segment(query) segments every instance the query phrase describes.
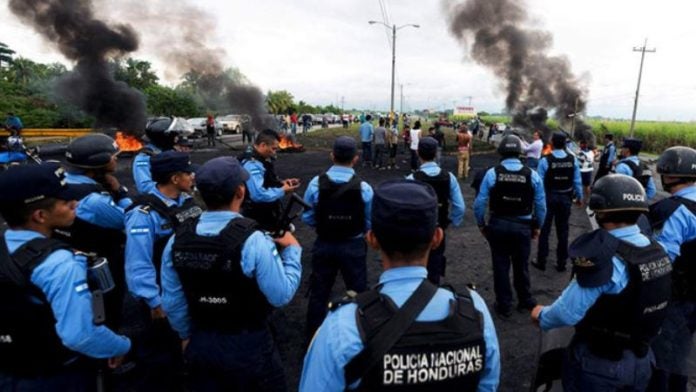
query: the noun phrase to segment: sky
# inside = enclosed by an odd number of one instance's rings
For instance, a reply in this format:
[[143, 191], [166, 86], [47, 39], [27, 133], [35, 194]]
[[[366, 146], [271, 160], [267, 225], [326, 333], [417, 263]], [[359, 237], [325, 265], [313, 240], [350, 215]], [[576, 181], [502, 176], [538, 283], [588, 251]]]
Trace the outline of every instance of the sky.
[[[208, 46], [218, 48], [225, 64], [237, 67], [262, 90], [288, 90], [295, 98], [313, 104], [331, 105], [388, 112], [390, 101], [391, 71], [390, 33], [382, 25], [368, 25], [368, 20], [387, 21], [396, 25], [419, 24], [420, 28], [407, 27], [398, 31], [396, 43], [396, 76], [395, 109], [400, 110], [400, 86], [403, 85], [403, 110], [430, 108], [439, 110], [471, 104], [479, 111], [502, 112], [506, 95], [500, 82], [489, 71], [468, 58], [466, 45], [456, 40], [448, 30], [447, 16], [441, 0], [381, 0], [386, 10], [383, 14], [379, 0], [192, 0], [187, 2], [203, 11], [175, 23], [155, 19], [146, 27], [141, 20], [132, 21], [134, 29], [140, 33], [142, 45], [132, 56], [151, 61], [163, 79], [168, 65], [154, 54], [158, 28], [176, 33], [178, 23], [188, 23], [199, 28]], [[696, 53], [689, 48], [696, 36], [696, 25], [693, 21], [696, 2], [688, 0], [583, 0], [525, 0], [534, 26], [552, 32], [554, 39], [552, 55], [566, 55], [589, 93], [587, 115], [617, 118], [631, 118], [641, 54], [632, 50], [648, 39], [648, 47], [658, 51], [646, 55], [637, 119], [696, 121]], [[8, 0], [0, 0], [0, 40], [22, 55], [36, 61], [70, 63], [8, 10]], [[94, 0], [97, 14], [115, 23], [127, 23], [132, 20], [127, 13], [138, 12], [138, 3], [132, 0]], [[175, 7], [188, 3], [183, 0], [139, 0], [155, 6]], [[171, 78], [164, 82], [174, 85], [178, 80]]]

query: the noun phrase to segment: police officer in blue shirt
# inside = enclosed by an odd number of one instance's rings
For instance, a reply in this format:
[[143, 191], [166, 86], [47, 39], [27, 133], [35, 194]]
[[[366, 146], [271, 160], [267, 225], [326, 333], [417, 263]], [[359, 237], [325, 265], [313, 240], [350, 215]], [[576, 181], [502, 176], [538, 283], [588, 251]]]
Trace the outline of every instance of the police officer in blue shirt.
[[[496, 298], [495, 311], [503, 317], [511, 316], [512, 300], [512, 292], [509, 279], [509, 272], [511, 263], [513, 268], [514, 286], [517, 293], [518, 309], [531, 309], [536, 304], [530, 293], [528, 262], [531, 246], [531, 240], [539, 236], [539, 228], [544, 221], [546, 213], [546, 207], [544, 187], [540, 176], [534, 171], [523, 165], [519, 158], [522, 151], [522, 142], [516, 135], [509, 135], [502, 138], [498, 150], [502, 158], [501, 163], [486, 172], [474, 203], [474, 213], [479, 228], [490, 244], [492, 257]], [[487, 204], [489, 205], [490, 217], [486, 225], [485, 216]]]
[[156, 184], [151, 175], [150, 165], [151, 157], [165, 151], [173, 150], [181, 140], [180, 139], [179, 131], [168, 128], [171, 123], [166, 123], [168, 126], [160, 126], [165, 122], [161, 121], [156, 121], [148, 125], [145, 130], [148, 142], [139, 152], [134, 158], [132, 164], [133, 177], [137, 192], [142, 194], [146, 194], [156, 188]]
[[[301, 249], [296, 239], [287, 231], [283, 237], [273, 239], [259, 231], [257, 223], [239, 214], [246, 190], [244, 184], [250, 175], [233, 157], [219, 157], [206, 162], [197, 172], [197, 187], [209, 211], [179, 227], [164, 251], [162, 271], [163, 306], [172, 326], [182, 340], [182, 348], [189, 367], [193, 390], [248, 391], [282, 391], [286, 389], [283, 369], [277, 348], [267, 322], [273, 308], [287, 305], [293, 297], [301, 281]], [[277, 245], [284, 249], [279, 255]]]
[[653, 199], [656, 194], [656, 189], [651, 170], [647, 166], [639, 160], [638, 156], [642, 147], [642, 141], [634, 138], [626, 138], [623, 142], [621, 150], [621, 155], [622, 159], [616, 164], [615, 173], [631, 176], [637, 179], [645, 189], [648, 200]]
[[432, 187], [417, 181], [398, 180], [384, 182], [374, 192], [371, 229], [366, 237], [369, 246], [379, 251], [384, 271], [376, 287], [333, 306], [314, 338], [306, 355], [300, 383], [300, 391], [386, 390], [495, 391], [499, 383], [500, 357], [494, 325], [485, 304], [479, 295], [469, 289], [459, 294], [432, 284], [427, 278], [426, 265], [429, 251], [437, 247], [442, 239], [442, 229], [437, 226], [437, 197]]
[[152, 157], [151, 166], [151, 175], [158, 186], [147, 194], [134, 198], [133, 204], [126, 209], [125, 225], [127, 238], [125, 252], [125, 271], [128, 290], [139, 303], [140, 314], [142, 329], [136, 332], [140, 338], [136, 345], [136, 360], [142, 374], [140, 378], [144, 388], [180, 388], [175, 375], [178, 355], [178, 340], [167, 324], [164, 311], [162, 310], [159, 280], [161, 256], [165, 246], [174, 229], [187, 220], [199, 216], [202, 210], [187, 193], [192, 191], [195, 166], [191, 164], [189, 154], [175, 151], [166, 151]]
[[551, 227], [555, 220], [557, 240], [556, 256], [556, 270], [561, 272], [566, 270], [566, 263], [568, 256], [568, 245], [569, 223], [572, 201], [575, 196], [577, 206], [582, 205], [583, 191], [579, 163], [575, 156], [566, 151], [566, 135], [561, 132], [554, 132], [551, 141], [553, 149], [551, 153], [541, 158], [538, 167], [537, 172], [544, 182], [547, 210], [545, 219], [541, 230], [536, 263], [532, 262], [533, 266], [543, 271], [546, 267], [546, 259], [549, 253], [549, 239]]
[[426, 137], [419, 140], [417, 152], [421, 163], [419, 170], [407, 177], [407, 179], [415, 179], [426, 183], [433, 187], [438, 198], [438, 226], [443, 229], [443, 239], [438, 247], [430, 251], [427, 267], [428, 271], [428, 279], [435, 284], [439, 284], [441, 277], [445, 277], [446, 259], [444, 254], [446, 237], [445, 232], [450, 223], [457, 227], [461, 225], [465, 211], [465, 205], [459, 184], [455, 176], [451, 173], [441, 169], [435, 161], [439, 144], [433, 137]]
[[374, 136], [374, 128], [371, 122], [372, 116], [368, 114], [365, 117], [360, 126], [359, 131], [361, 142], [363, 155], [362, 158], [362, 164], [363, 166], [372, 164], [372, 144]]
[[283, 208], [282, 200], [286, 193], [291, 193], [299, 187], [300, 181], [296, 178], [282, 180], [276, 175], [274, 163], [279, 146], [280, 136], [274, 130], [266, 129], [258, 134], [251, 149], [240, 157], [243, 167], [249, 172], [250, 176], [246, 183], [247, 189], [246, 198], [242, 210], [244, 216], [257, 221], [263, 230], [271, 232], [277, 229], [276, 225]]
[[86, 357], [108, 359], [110, 367], [117, 367], [130, 348], [130, 340], [102, 325], [104, 314], [99, 314], [98, 297], [93, 297], [91, 290], [100, 290], [108, 287], [98, 286], [88, 273], [88, 258], [83, 254], [74, 252], [67, 244], [50, 237], [56, 228], [70, 226], [75, 218], [77, 191], [67, 184], [62, 167], [52, 163], [14, 167], [0, 174], [0, 213], [9, 227], [0, 242], [0, 355], [0, 390], [82, 391], [96, 389], [96, 369], [86, 361]]
[[372, 187], [358, 177], [353, 168], [358, 159], [357, 144], [353, 137], [341, 136], [335, 140], [331, 157], [334, 164], [327, 172], [311, 179], [303, 199], [314, 208], [303, 212], [302, 219], [306, 224], [316, 228], [317, 236], [312, 252], [312, 271], [310, 282], [306, 334], [308, 343], [328, 312], [327, 305], [339, 269], [344, 280], [346, 289], [359, 293], [367, 289], [366, 245], [364, 241], [364, 233], [370, 229], [371, 206], [373, 193]]
[[608, 133], [604, 135], [604, 147], [601, 154], [597, 172], [595, 176], [594, 182], [598, 181], [602, 177], [612, 172], [613, 170], [615, 161], [617, 156], [616, 151], [616, 147], [613, 140], [614, 138], [613, 134]]
[[648, 210], [645, 193], [639, 182], [632, 177], [610, 174], [597, 181], [590, 196], [589, 208], [595, 212], [600, 229], [577, 238], [570, 247], [575, 278], [551, 306], [535, 306], [531, 317], [545, 330], [565, 326], [575, 326], [575, 334], [563, 362], [563, 386], [565, 391], [643, 391], [647, 387], [654, 358], [649, 344], [657, 335], [664, 320], [671, 293], [671, 263], [663, 248], [655, 241], [643, 235], [636, 223], [640, 215]]
[[688, 357], [693, 347], [693, 336], [696, 329], [696, 149], [677, 145], [664, 151], [657, 163], [657, 171], [661, 176], [662, 188], [673, 196], [651, 206], [649, 216], [657, 240], [666, 250], [673, 263], [673, 294], [666, 321], [663, 325], [661, 333], [652, 344], [656, 359], [656, 364], [649, 391], [686, 391], [689, 373]]

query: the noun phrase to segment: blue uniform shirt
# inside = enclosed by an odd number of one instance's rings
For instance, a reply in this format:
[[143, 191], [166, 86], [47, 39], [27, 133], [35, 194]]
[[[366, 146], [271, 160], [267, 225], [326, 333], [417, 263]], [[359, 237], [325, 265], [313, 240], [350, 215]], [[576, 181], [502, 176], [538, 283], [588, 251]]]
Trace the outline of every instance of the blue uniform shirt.
[[[630, 156], [630, 157], [623, 159], [616, 164], [615, 173], [622, 174], [633, 177], [633, 172], [629, 166], [623, 162], [627, 160], [631, 160], [638, 165], [640, 165], [639, 157], [635, 156]], [[651, 177], [648, 182], [646, 189], [646, 195], [648, 199], [653, 199], [656, 194], [656, 187], [653, 178]]]
[[[454, 226], [460, 226], [463, 220], [465, 212], [465, 204], [459, 184], [455, 176], [451, 173], [449, 173], [450, 179], [450, 205], [449, 218]], [[424, 172], [427, 176], [433, 177], [439, 175], [442, 169], [434, 162], [425, 162], [420, 166], [420, 170]], [[412, 180], [414, 179], [413, 174], [407, 176], [407, 179]]]
[[[98, 326], [93, 323], [92, 296], [87, 285], [87, 259], [81, 255], [76, 255], [67, 250], [59, 250], [54, 252], [32, 271], [30, 281], [43, 292], [48, 300], [56, 320], [55, 329], [63, 344], [69, 349], [94, 358], [109, 358], [126, 354], [130, 349], [130, 341], [127, 337], [116, 334], [105, 326]], [[34, 231], [9, 229], [4, 234], [4, 239], [10, 253], [14, 252], [25, 243], [36, 238], [44, 238], [41, 234]]]
[[[670, 217], [666, 221], [661, 231], [656, 237], [657, 241], [664, 247], [670, 258], [673, 262], [680, 254], [680, 248], [682, 244], [696, 239], [696, 217], [689, 209], [682, 205], [678, 207]], [[696, 185], [684, 188], [675, 193], [674, 196], [678, 196], [692, 201], [696, 201]]]
[[[299, 390], [303, 392], [324, 391], [345, 391], [344, 368], [364, 347], [356, 322], [357, 304], [346, 304], [329, 314], [317, 332], [305, 357]], [[485, 303], [476, 292], [471, 292], [474, 307], [483, 314], [486, 349], [485, 367], [480, 380], [478, 391], [497, 391], [500, 374], [500, 355], [495, 328]], [[427, 276], [427, 268], [419, 266], [411, 267], [400, 267], [387, 270], [380, 276], [381, 293], [388, 295], [400, 308]], [[450, 309], [450, 302], [455, 298], [449, 290], [438, 289], [437, 293], [416, 319], [421, 322], [442, 320], [448, 316]], [[357, 380], [352, 388], [360, 385]]]
[[[76, 213], [77, 217], [91, 224], [105, 228], [121, 230], [125, 228], [125, 215], [124, 208], [127, 208], [133, 202], [128, 198], [123, 198], [117, 203], [113, 200], [112, 196], [107, 193], [95, 193], [88, 194], [78, 202]], [[97, 184], [97, 182], [91, 178], [80, 174], [70, 173], [66, 173], [66, 182], [70, 184]]]
[[[315, 213], [315, 209], [318, 204], [319, 196], [319, 176], [315, 176], [310, 182], [305, 192], [304, 197], [305, 202], [313, 206], [314, 208], [304, 211], [302, 215], [302, 221], [313, 227], [316, 226]], [[326, 173], [331, 181], [338, 184], [347, 183], [355, 174], [354, 169], [343, 166], [333, 165]], [[361, 183], [361, 193], [363, 201], [365, 204], [365, 215], [366, 219], [365, 226], [365, 232], [371, 228], [371, 207], [373, 195], [373, 190], [370, 185], [363, 181]]]
[[[126, 212], [125, 225], [126, 229], [125, 268], [126, 281], [129, 291], [136, 297], [145, 300], [150, 308], [155, 308], [161, 305], [160, 289], [157, 280], [156, 266], [162, 261], [153, 259], [155, 241], [163, 237], [170, 236], [173, 232], [172, 228], [162, 228], [169, 221], [154, 210], [144, 211], [139, 207]], [[150, 193], [160, 198], [169, 206], [177, 205], [181, 206], [190, 196], [182, 193], [176, 201], [168, 198], [155, 189]]]
[[[276, 244], [267, 236], [257, 230], [246, 241], [243, 246], [241, 264], [243, 273], [250, 278], [254, 277], [261, 291], [272, 305], [278, 307], [285, 305], [292, 299], [301, 281], [301, 246], [289, 246], [283, 250], [282, 256], [278, 254]], [[179, 277], [173, 266], [171, 249], [175, 236], [171, 237], [163, 253], [161, 274], [162, 284], [162, 304], [172, 327], [183, 340], [191, 336], [190, 321], [186, 299]], [[238, 213], [227, 211], [203, 212], [196, 228], [197, 234], [212, 236], [216, 235], [227, 225], [230, 220], [242, 217]]]
[[[574, 173], [573, 186], [576, 198], [581, 202], [583, 197], [583, 192], [580, 169], [580, 165], [576, 157], [574, 161]], [[537, 172], [542, 180], [543, 181], [549, 166], [548, 160], [542, 157], [539, 162]], [[565, 150], [557, 149], [553, 149], [552, 154], [557, 158], [564, 158], [568, 155]]]
[[607, 164], [610, 168], [613, 161], [616, 160], [616, 147], [614, 143], [613, 142], [610, 144], [608, 144], [608, 151], [607, 153], [608, 157]]
[[359, 129], [360, 136], [362, 142], [371, 142], [373, 138], [374, 130], [373, 126], [369, 121], [368, 123], [367, 121], [362, 123]]
[[272, 188], [266, 188], [263, 186], [264, 182], [264, 175], [266, 170], [261, 162], [255, 159], [249, 159], [243, 163], [243, 167], [249, 172], [250, 176], [246, 182], [247, 190], [252, 201], [259, 203], [269, 203], [284, 198], [285, 193], [282, 187]]
[[[601, 286], [593, 288], [582, 288], [574, 278], [558, 299], [551, 305], [543, 308], [539, 317], [541, 329], [547, 330], [564, 326], [573, 326], [583, 319], [587, 312], [603, 294], [618, 294], [628, 285], [629, 277], [625, 263], [615, 256], [612, 259], [614, 269], [610, 281]], [[640, 247], [644, 247], [650, 244], [650, 240], [642, 234], [637, 225], [633, 225], [608, 231], [615, 237]]]
[[[132, 166], [134, 182], [138, 193], [144, 194], [149, 193], [156, 188], [156, 183], [152, 180], [152, 176], [150, 170], [150, 155], [140, 151], [133, 160]], [[163, 151], [152, 144], [147, 144], [144, 148], [149, 149], [157, 155]]]
[[[481, 184], [479, 193], [474, 202], [474, 213], [478, 226], [485, 226], [485, 215], [491, 190], [496, 182], [495, 168], [492, 168], [487, 171]], [[540, 228], [543, 224], [546, 213], [545, 193], [542, 179], [536, 171], [532, 170], [531, 177], [534, 190], [534, 207], [535, 215]], [[517, 171], [521, 170], [523, 166], [520, 160], [516, 158], [508, 158], [501, 162], [506, 169], [512, 171]], [[532, 215], [517, 217], [521, 219], [531, 219]]]

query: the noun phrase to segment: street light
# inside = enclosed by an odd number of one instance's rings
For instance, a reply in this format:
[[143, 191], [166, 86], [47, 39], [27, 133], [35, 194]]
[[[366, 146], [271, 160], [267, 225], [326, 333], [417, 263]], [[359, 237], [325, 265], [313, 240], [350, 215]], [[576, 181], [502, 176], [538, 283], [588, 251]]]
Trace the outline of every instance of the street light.
[[394, 114], [394, 106], [395, 84], [395, 50], [396, 32], [401, 29], [407, 27], [412, 27], [417, 28], [421, 27], [417, 24], [406, 24], [401, 26], [391, 25], [378, 21], [373, 21], [367, 21], [371, 25], [376, 24], [380, 24], [392, 30], [392, 63], [391, 86], [391, 94], [390, 115], [393, 116]]

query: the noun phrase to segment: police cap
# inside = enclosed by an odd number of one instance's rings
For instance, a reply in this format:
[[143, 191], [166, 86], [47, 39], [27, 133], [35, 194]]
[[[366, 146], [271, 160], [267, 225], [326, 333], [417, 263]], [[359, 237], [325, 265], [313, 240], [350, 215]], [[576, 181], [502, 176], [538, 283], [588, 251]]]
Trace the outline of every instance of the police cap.
[[119, 147], [114, 139], [104, 134], [96, 133], [83, 136], [77, 138], [68, 145], [65, 155], [68, 163], [73, 166], [83, 168], [98, 168], [103, 167], [109, 164], [113, 156], [119, 152]]
[[696, 151], [695, 149], [683, 146], [675, 146], [664, 151], [657, 162], [657, 172], [660, 174], [675, 177], [691, 177], [696, 178]]
[[151, 159], [151, 175], [154, 177], [164, 176], [180, 172], [195, 172], [197, 168], [197, 165], [193, 165], [190, 160], [190, 156], [188, 153], [169, 150], [153, 156]]
[[637, 154], [641, 151], [642, 147], [642, 142], [640, 139], [634, 138], [625, 138], [623, 141], [622, 148], [628, 148], [631, 152], [633, 154]]
[[49, 198], [55, 198], [63, 200], [77, 200], [79, 197], [79, 192], [65, 181], [65, 170], [56, 163], [44, 163], [37, 165], [23, 165], [12, 167], [0, 174], [0, 204], [27, 204]]
[[579, 285], [584, 288], [590, 288], [602, 286], [610, 280], [613, 273], [613, 264], [612, 259], [619, 244], [619, 240], [608, 232], [604, 230], [596, 230], [596, 231], [582, 235], [574, 241], [569, 248], [569, 256], [573, 263], [573, 271], [577, 279]]
[[428, 136], [420, 139], [418, 143], [418, 148], [417, 152], [420, 157], [426, 160], [432, 160], [436, 155], [438, 146], [438, 142], [432, 137]]
[[334, 157], [340, 161], [345, 161], [353, 159], [357, 153], [357, 144], [354, 138], [347, 136], [339, 136], [335, 141], [333, 147], [333, 153]]
[[609, 174], [598, 180], [593, 187], [590, 197], [589, 208], [594, 211], [599, 212], [638, 211], [643, 211], [647, 212], [649, 208], [645, 191], [642, 185], [633, 177], [621, 174]]
[[415, 243], [424, 243], [431, 240], [437, 225], [437, 197], [432, 187], [422, 182], [401, 179], [387, 181], [379, 185], [375, 190], [372, 205], [372, 229], [379, 241], [409, 241]]
[[218, 157], [205, 162], [196, 172], [196, 186], [202, 194], [219, 194], [225, 198], [229, 198], [233, 196], [238, 186], [246, 181], [249, 177], [249, 173], [241, 165], [238, 159], [231, 157]]

